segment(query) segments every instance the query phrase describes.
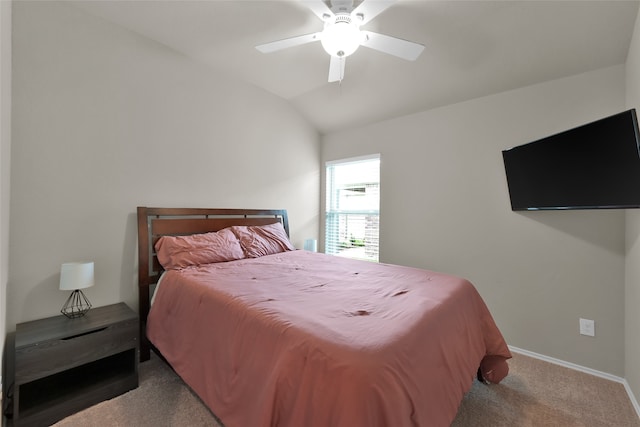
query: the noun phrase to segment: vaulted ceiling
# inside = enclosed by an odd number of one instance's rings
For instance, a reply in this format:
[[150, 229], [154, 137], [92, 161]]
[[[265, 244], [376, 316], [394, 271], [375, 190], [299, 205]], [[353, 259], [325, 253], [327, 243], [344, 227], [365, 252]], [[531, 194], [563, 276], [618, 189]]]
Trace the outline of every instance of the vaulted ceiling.
[[409, 62], [362, 46], [347, 59], [345, 77], [341, 83], [327, 83], [329, 57], [317, 42], [263, 55], [254, 48], [258, 44], [322, 30], [323, 23], [300, 0], [198, 0], [179, 0], [165, 1], [147, 0], [143, 1], [78, 1], [73, 4], [86, 11], [168, 46], [233, 78], [240, 78], [287, 100], [323, 133], [330, 132], [416, 112], [625, 62], [639, 6], [639, 1], [474, 1], [400, 0], [361, 28], [424, 44], [426, 48], [415, 62]]

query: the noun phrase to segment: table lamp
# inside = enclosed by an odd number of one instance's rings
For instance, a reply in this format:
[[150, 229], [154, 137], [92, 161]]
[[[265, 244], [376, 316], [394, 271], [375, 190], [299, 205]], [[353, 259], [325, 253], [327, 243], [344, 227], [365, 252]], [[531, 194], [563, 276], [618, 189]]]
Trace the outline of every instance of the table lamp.
[[317, 240], [315, 239], [306, 239], [304, 243], [304, 250], [310, 251], [313, 252], [317, 252]]
[[76, 318], [85, 315], [92, 306], [84, 294], [81, 289], [90, 287], [94, 285], [94, 262], [74, 262], [62, 264], [61, 269], [59, 290], [73, 290], [60, 312], [69, 318]]

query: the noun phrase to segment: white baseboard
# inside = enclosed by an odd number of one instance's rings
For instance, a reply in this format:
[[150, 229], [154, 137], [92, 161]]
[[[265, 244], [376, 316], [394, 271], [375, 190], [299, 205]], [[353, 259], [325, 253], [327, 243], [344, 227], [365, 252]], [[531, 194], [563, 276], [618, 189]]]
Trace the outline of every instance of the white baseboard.
[[513, 352], [522, 354], [534, 358], [565, 367], [592, 375], [619, 383], [623, 385], [638, 416], [640, 419], [640, 405], [629, 385], [626, 379], [607, 373], [586, 367], [562, 360], [537, 353], [527, 350], [512, 346], [508, 348]]

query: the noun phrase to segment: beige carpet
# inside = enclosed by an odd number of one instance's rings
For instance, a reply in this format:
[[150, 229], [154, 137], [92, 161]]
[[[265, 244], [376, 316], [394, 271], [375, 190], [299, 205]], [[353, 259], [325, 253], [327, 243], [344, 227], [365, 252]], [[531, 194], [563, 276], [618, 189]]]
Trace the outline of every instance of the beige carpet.
[[[622, 385], [617, 383], [544, 362], [516, 353], [510, 363], [510, 374], [501, 384], [487, 386], [476, 381], [463, 401], [453, 426], [494, 427], [533, 426], [584, 427], [640, 427], [640, 421]], [[140, 388], [113, 399], [102, 403], [62, 420], [55, 427], [155, 426], [180, 427], [221, 426], [212, 414], [170, 369], [155, 356], [151, 361], [140, 364]]]
[[461, 404], [457, 417], [452, 426], [497, 427], [517, 426], [530, 427], [552, 426], [567, 427], [640, 427], [640, 421], [622, 384], [514, 353], [514, 358], [509, 361], [510, 373], [500, 384], [487, 386], [476, 382]]

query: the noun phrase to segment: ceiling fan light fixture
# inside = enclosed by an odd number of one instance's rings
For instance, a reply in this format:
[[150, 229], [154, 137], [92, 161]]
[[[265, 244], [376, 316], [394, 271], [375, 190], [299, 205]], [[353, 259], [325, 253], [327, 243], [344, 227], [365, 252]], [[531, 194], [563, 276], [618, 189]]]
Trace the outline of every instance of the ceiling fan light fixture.
[[321, 35], [321, 42], [323, 47], [328, 54], [335, 57], [344, 58], [354, 53], [360, 45], [362, 41], [362, 35], [358, 26], [352, 21], [350, 16], [340, 14], [336, 16], [335, 22], [327, 23]]

